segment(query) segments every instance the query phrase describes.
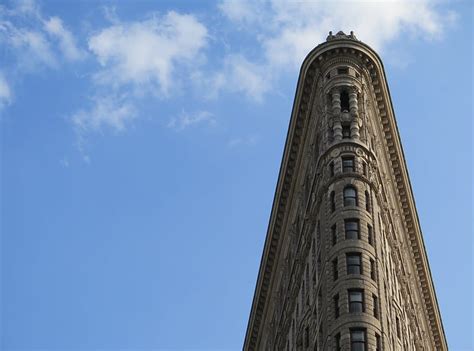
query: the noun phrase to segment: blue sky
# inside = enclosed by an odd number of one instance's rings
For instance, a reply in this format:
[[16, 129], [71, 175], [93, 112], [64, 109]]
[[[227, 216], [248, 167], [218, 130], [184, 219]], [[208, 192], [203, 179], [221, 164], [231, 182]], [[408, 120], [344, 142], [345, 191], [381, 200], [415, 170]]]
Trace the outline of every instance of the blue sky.
[[2, 350], [224, 350], [238, 350], [242, 346], [300, 66], [306, 53], [325, 39], [328, 31], [350, 30], [378, 51], [384, 61], [448, 341], [452, 350], [472, 350], [472, 279], [473, 273], [472, 248], [472, 4], [465, 2], [400, 1], [396, 2], [202, 2], [182, 1], [37, 1], [3, 2], [0, 6], [1, 245], [1, 309], [0, 342]]

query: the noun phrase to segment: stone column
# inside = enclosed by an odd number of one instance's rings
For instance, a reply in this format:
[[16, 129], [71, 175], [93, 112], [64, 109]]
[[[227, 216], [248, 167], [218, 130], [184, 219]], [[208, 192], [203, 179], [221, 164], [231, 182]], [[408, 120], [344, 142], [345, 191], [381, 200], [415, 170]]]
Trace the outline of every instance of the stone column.
[[352, 89], [349, 94], [349, 99], [350, 113], [352, 118], [351, 125], [351, 137], [358, 140], [360, 138], [359, 123], [358, 103], [357, 96], [357, 91], [354, 89]]
[[333, 122], [334, 120], [333, 127], [333, 133], [335, 141], [339, 141], [342, 140], [342, 127], [340, 119], [341, 109], [340, 92], [336, 89], [334, 89], [332, 93], [332, 106]]

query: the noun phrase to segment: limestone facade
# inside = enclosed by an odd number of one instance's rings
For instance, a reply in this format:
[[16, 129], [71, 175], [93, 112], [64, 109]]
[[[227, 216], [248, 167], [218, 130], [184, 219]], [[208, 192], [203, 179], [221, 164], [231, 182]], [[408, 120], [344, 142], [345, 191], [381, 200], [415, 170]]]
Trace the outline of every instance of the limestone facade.
[[302, 65], [287, 139], [243, 350], [352, 350], [356, 351], [405, 350], [448, 350], [430, 272], [383, 66], [377, 54], [353, 35], [330, 33], [326, 42], [316, 47], [307, 57]]

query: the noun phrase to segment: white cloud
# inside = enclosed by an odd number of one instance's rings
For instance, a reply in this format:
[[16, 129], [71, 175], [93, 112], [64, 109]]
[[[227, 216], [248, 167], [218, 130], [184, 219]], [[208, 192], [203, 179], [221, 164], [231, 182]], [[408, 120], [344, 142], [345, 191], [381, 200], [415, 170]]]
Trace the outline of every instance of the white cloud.
[[219, 7], [225, 16], [237, 23], [245, 22], [254, 24], [245, 26], [249, 31], [257, 33], [267, 64], [278, 69], [297, 69], [301, 64], [306, 54], [326, 37], [329, 30], [336, 32], [342, 30], [347, 33], [352, 30], [360, 39], [379, 51], [383, 51], [387, 45], [404, 36], [419, 37], [428, 40], [441, 38], [445, 29], [456, 17], [451, 13], [445, 13], [438, 9], [435, 1], [423, 0], [388, 0], [375, 2], [371, 1], [325, 1], [301, 2], [272, 0], [268, 1], [245, 2], [225, 1], [221, 3]]
[[161, 17], [156, 15], [147, 21], [116, 24], [104, 29], [89, 39], [89, 48], [96, 56], [103, 69], [97, 76], [99, 83], [111, 84], [117, 87], [130, 83], [136, 86], [158, 89], [162, 94], [167, 95], [176, 79], [176, 66], [182, 63], [191, 64], [198, 59], [201, 51], [207, 44], [207, 28], [193, 16], [180, 14], [172, 11]]
[[237, 137], [229, 140], [228, 145], [231, 148], [233, 148], [241, 146], [253, 146], [257, 143], [258, 139], [258, 137], [254, 135], [250, 135], [252, 136], [241, 137]]
[[0, 72], [0, 109], [4, 106], [5, 106], [11, 103], [12, 99], [12, 95], [10, 87], [2, 72]]
[[71, 118], [72, 122], [76, 129], [81, 135], [87, 132], [96, 132], [101, 131], [105, 128], [109, 128], [116, 132], [120, 132], [125, 130], [127, 124], [136, 118], [137, 113], [135, 108], [133, 105], [121, 98], [113, 97], [95, 97], [93, 100], [93, 106], [89, 109], [77, 111]]
[[177, 117], [172, 118], [168, 124], [168, 127], [176, 130], [180, 131], [186, 128], [199, 124], [206, 124], [209, 126], [213, 126], [217, 123], [212, 113], [205, 111], [201, 111], [191, 114], [183, 112]]
[[269, 91], [271, 86], [271, 78], [270, 71], [264, 66], [250, 61], [242, 55], [237, 54], [224, 57], [222, 68], [216, 72], [210, 74], [201, 72], [194, 74], [192, 78], [202, 91], [205, 91], [206, 97], [213, 99], [217, 97], [221, 91], [226, 91], [237, 93], [242, 93], [249, 99], [257, 102], [261, 102], [265, 93]]
[[83, 57], [83, 53], [77, 46], [74, 38], [70, 31], [67, 30], [64, 26], [61, 19], [57, 17], [51, 17], [49, 20], [44, 22], [44, 27], [47, 32], [51, 35], [57, 38], [59, 41], [60, 48], [64, 56], [69, 60], [73, 61], [81, 59]]

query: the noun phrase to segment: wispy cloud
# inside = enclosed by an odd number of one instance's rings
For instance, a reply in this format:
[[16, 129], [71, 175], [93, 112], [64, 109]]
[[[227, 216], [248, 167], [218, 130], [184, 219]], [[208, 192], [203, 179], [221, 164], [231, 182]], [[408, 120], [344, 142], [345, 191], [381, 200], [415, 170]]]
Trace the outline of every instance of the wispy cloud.
[[233, 148], [241, 146], [254, 146], [258, 141], [258, 137], [255, 135], [249, 135], [251, 136], [241, 137], [236, 137], [229, 140], [227, 145], [231, 148]]
[[204, 124], [208, 126], [216, 126], [216, 120], [213, 114], [207, 111], [200, 111], [193, 113], [187, 113], [183, 111], [178, 117], [173, 117], [169, 122], [167, 127], [180, 131], [189, 127]]
[[65, 57], [69, 60], [73, 61], [81, 59], [84, 57], [84, 52], [77, 47], [76, 41], [71, 32], [64, 27], [62, 20], [58, 17], [55, 16], [44, 22], [44, 27], [46, 32], [58, 39], [61, 51]]
[[12, 95], [10, 87], [2, 72], [0, 72], [0, 109], [5, 106], [11, 103], [12, 97]]

